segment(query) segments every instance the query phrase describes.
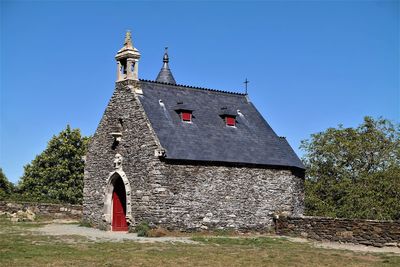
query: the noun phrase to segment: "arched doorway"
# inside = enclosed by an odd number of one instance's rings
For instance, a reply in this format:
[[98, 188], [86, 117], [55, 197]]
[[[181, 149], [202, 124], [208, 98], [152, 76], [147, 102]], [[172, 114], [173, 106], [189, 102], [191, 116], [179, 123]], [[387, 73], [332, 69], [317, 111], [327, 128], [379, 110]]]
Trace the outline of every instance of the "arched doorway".
[[107, 180], [107, 184], [105, 190], [104, 204], [103, 213], [103, 219], [108, 225], [107, 229], [115, 231], [128, 231], [128, 225], [133, 223], [131, 211], [131, 189], [129, 181], [125, 173], [121, 170], [118, 170], [111, 173], [110, 174]]
[[126, 219], [126, 193], [124, 184], [120, 176], [115, 180], [114, 185], [114, 187], [112, 199], [112, 231], [128, 231], [128, 225]]

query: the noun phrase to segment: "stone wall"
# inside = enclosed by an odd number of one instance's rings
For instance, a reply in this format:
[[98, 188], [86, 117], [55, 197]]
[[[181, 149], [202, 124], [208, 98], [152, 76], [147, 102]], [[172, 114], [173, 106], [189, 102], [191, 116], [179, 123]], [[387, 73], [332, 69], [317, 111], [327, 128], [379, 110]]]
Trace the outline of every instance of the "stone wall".
[[[147, 191], [146, 187], [150, 179], [155, 173], [154, 166], [158, 164], [159, 159], [154, 156], [154, 151], [160, 147], [151, 129], [150, 124], [140, 104], [139, 98], [129, 86], [137, 86], [136, 81], [125, 81], [118, 83], [89, 146], [86, 158], [84, 177], [84, 185], [83, 218], [97, 227], [101, 229], [109, 229], [110, 225], [106, 217], [103, 216], [105, 212], [105, 196], [107, 189], [107, 184], [108, 180], [117, 169], [114, 168], [114, 158], [117, 153], [123, 156], [120, 172], [125, 172], [130, 184], [132, 191]], [[122, 131], [122, 140], [116, 147], [114, 144], [114, 140], [110, 132]], [[142, 221], [140, 217], [133, 219], [132, 224]], [[131, 203], [131, 199], [127, 199], [128, 204]]]
[[14, 202], [0, 201], [0, 212], [13, 214], [19, 211], [25, 211], [29, 210], [35, 214], [36, 216], [47, 217], [54, 219], [73, 219], [80, 220], [82, 216], [82, 205], [58, 204], [39, 203], [21, 202]]
[[[140, 102], [142, 95], [134, 93], [138, 82], [126, 81], [118, 83], [88, 150], [85, 167], [83, 216], [85, 220], [102, 229], [110, 229], [110, 210], [107, 206], [105, 195], [109, 190], [110, 179], [117, 173], [127, 178], [124, 182], [129, 190], [127, 206], [131, 207], [130, 216], [131, 226], [144, 221], [170, 229], [189, 230], [224, 228], [231, 228], [245, 230], [267, 230], [272, 224], [272, 215], [280, 211], [299, 216], [303, 211], [303, 203], [304, 181], [302, 176], [287, 169], [275, 169], [250, 166], [231, 166], [208, 163], [181, 162], [161, 160], [154, 152], [161, 147]], [[122, 131], [122, 139], [117, 146], [110, 132]], [[122, 155], [122, 164], [117, 169], [114, 164], [116, 154]]]
[[379, 247], [386, 246], [396, 246], [400, 247], [400, 221], [380, 221], [372, 220], [350, 219], [329, 218], [321, 217], [288, 217], [282, 216], [275, 219], [275, 229], [277, 234], [284, 235], [305, 237], [316, 240], [325, 241], [345, 242]]
[[154, 170], [155, 174], [146, 181], [144, 190], [132, 190], [132, 210], [136, 221], [146, 220], [170, 229], [191, 230], [229, 228], [244, 230], [266, 231], [271, 226], [274, 213], [285, 211], [296, 214], [302, 213], [302, 206], [296, 203], [302, 180], [293, 175], [290, 171], [243, 167], [183, 164], [172, 164], [160, 163]]

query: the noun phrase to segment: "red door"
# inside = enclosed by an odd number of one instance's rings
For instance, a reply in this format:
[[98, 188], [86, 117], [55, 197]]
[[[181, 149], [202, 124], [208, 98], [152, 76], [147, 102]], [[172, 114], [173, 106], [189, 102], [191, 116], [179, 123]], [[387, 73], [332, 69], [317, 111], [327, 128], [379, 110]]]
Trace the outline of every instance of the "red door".
[[119, 178], [116, 182], [114, 186], [113, 199], [113, 209], [112, 230], [115, 231], [128, 231], [128, 225], [126, 221], [126, 200], [125, 189], [121, 178]]

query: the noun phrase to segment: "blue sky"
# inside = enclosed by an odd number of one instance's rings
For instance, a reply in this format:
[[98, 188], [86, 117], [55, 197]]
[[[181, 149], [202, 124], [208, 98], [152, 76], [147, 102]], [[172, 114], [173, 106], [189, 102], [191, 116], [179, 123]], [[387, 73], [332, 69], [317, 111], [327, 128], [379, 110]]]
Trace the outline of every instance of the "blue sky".
[[85, 135], [93, 134], [113, 91], [116, 72], [115, 53], [122, 47], [125, 31], [132, 30], [134, 44], [142, 54], [139, 71], [140, 78], [154, 80], [161, 66], [164, 46], [169, 46], [170, 66], [178, 83], [231, 91], [244, 91], [243, 81], [248, 77], [250, 99], [264, 116], [279, 136], [285, 136], [298, 154], [303, 154], [298, 148], [301, 140], [308, 138], [311, 134], [342, 123], [346, 127], [358, 126], [366, 115], [375, 117], [382, 116], [396, 122], [400, 122], [399, 47], [399, 1], [290, 1], [246, 2], [234, 1], [212, 2], [181, 2], [73, 1], [69, 2], [39, 1], [1, 1], [0, 116], [0, 166], [11, 181], [16, 182], [23, 173], [23, 167], [45, 148], [49, 139], [70, 124], [74, 128], [80, 128]]

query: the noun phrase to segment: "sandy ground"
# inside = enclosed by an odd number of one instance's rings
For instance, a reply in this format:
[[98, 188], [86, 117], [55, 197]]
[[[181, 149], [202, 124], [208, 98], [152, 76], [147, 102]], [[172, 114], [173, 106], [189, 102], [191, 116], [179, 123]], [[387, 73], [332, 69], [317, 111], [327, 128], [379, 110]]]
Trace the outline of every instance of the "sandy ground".
[[385, 253], [395, 253], [400, 255], [400, 248], [396, 247], [382, 247], [382, 248], [370, 246], [362, 245], [357, 245], [349, 243], [328, 242], [320, 241], [315, 241], [302, 238], [288, 237], [284, 237], [291, 241], [296, 242], [300, 242], [309, 243], [316, 247], [323, 248], [334, 249], [347, 250], [363, 252]]
[[94, 228], [82, 227], [76, 224], [48, 224], [40, 228], [32, 229], [33, 231], [37, 231], [43, 234], [48, 235], [76, 235], [85, 237], [92, 241], [105, 241], [120, 242], [126, 240], [130, 240], [138, 242], [146, 243], [161, 242], [171, 242], [194, 243], [198, 242], [193, 241], [188, 237], [161, 237], [153, 238], [143, 237], [139, 237], [134, 233], [103, 231]]
[[[94, 228], [82, 227], [76, 224], [64, 224], [61, 222], [48, 224], [40, 228], [32, 229], [46, 235], [76, 235], [84, 237], [92, 241], [105, 241], [120, 242], [126, 240], [130, 240], [143, 243], [164, 242], [177, 242], [194, 244], [198, 242], [190, 240], [190, 237], [161, 237], [155, 238], [139, 237], [134, 233], [103, 231]], [[363, 252], [386, 253], [395, 253], [400, 255], [400, 248], [394, 247], [385, 247], [381, 248], [369, 246], [344, 243], [314, 241], [302, 238], [275, 236], [270, 236], [274, 238], [285, 238], [292, 242], [309, 243], [316, 247], [334, 249], [357, 251]]]

